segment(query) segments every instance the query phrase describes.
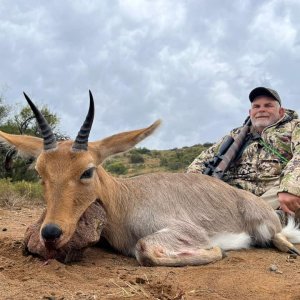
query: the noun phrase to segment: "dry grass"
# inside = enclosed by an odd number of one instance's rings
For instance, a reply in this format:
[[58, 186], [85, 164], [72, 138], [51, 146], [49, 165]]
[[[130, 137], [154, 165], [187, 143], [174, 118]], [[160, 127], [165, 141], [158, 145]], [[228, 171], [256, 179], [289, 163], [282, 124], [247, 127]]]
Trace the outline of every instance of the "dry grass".
[[19, 182], [12, 182], [8, 179], [0, 179], [0, 207], [11, 208], [11, 209], [33, 204], [36, 205], [41, 205], [43, 202], [42, 189], [39, 183], [21, 181]]
[[140, 296], [144, 296], [142, 297], [146, 299], [151, 297], [150, 296], [143, 288], [143, 287], [138, 284], [134, 283], [131, 283], [127, 281], [123, 281], [119, 284], [112, 279], [109, 281], [119, 289], [119, 291], [113, 294], [109, 294], [106, 296], [113, 297], [117, 297], [128, 298], [139, 295]]
[[135, 280], [131, 280], [127, 281], [120, 278], [116, 280], [110, 278], [110, 283], [117, 288], [115, 293], [107, 294], [107, 295], [110, 300], [112, 296], [113, 299], [120, 298], [130, 298], [132, 297], [140, 299], [150, 299], [173, 300], [181, 300], [185, 299], [185, 293], [178, 285], [173, 282], [172, 276], [175, 272], [168, 272], [164, 278], [160, 278], [159, 274], [151, 277], [149, 280], [146, 274], [140, 277], [136, 277]]

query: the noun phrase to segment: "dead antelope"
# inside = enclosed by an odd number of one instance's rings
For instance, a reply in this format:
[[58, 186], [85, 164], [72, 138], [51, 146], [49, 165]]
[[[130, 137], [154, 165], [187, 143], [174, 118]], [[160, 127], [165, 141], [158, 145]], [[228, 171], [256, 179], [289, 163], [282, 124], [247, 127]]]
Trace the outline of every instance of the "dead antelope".
[[300, 254], [291, 242], [300, 242], [300, 230], [291, 222], [283, 229], [274, 211], [260, 199], [250, 193], [236, 189], [217, 179], [205, 175], [177, 173], [163, 173], [149, 174], [128, 179], [117, 179], [108, 174], [100, 164], [111, 155], [128, 150], [152, 133], [160, 125], [159, 120], [146, 128], [117, 134], [95, 142], [87, 142], [94, 117], [94, 101], [90, 92], [90, 106], [86, 119], [75, 140], [57, 142], [53, 133], [43, 116], [27, 96], [25, 96], [36, 117], [44, 139], [35, 137], [14, 135], [0, 132], [1, 139], [19, 151], [37, 158], [36, 169], [42, 180], [47, 210], [40, 232], [40, 238], [44, 245], [57, 249], [63, 247], [71, 238], [74, 233], [79, 219], [94, 201], [100, 201], [107, 215], [107, 222], [102, 234], [113, 247], [127, 255], [135, 256], [141, 265], [151, 265], [176, 266], [205, 264], [222, 259], [225, 250], [247, 248], [253, 245], [268, 245], [272, 242], [280, 251]]

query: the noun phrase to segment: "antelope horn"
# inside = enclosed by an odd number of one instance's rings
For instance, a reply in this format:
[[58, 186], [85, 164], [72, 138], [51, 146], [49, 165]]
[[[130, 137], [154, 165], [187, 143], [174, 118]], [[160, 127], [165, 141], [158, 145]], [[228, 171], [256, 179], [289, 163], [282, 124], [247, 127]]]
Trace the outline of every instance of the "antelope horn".
[[76, 151], [87, 151], [88, 145], [88, 139], [92, 125], [94, 117], [94, 102], [92, 94], [90, 90], [89, 89], [90, 103], [89, 110], [85, 120], [73, 144], [72, 149]]
[[48, 123], [44, 117], [26, 94], [24, 91], [23, 93], [34, 114], [41, 132], [42, 136], [44, 140], [44, 150], [46, 151], [52, 149], [56, 149], [57, 145], [56, 139]]

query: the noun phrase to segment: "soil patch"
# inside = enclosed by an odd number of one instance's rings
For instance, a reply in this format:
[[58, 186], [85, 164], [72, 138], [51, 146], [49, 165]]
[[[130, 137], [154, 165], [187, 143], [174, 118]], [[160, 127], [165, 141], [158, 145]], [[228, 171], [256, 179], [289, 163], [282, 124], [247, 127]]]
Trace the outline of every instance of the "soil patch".
[[300, 299], [300, 258], [295, 258], [274, 249], [254, 249], [242, 251], [230, 251], [225, 259], [216, 263], [203, 266], [174, 268], [166, 267], [141, 267], [134, 258], [126, 257], [97, 246], [89, 249], [85, 252], [83, 260], [77, 263], [66, 265], [53, 260], [48, 264], [38, 258], [30, 256], [22, 256], [22, 242], [25, 230], [27, 226], [37, 220], [42, 212], [41, 208], [33, 207], [16, 210], [0, 209], [0, 299], [46, 299], [50, 300], [69, 299], [163, 299], [169, 300], [174, 299], [274, 299]]

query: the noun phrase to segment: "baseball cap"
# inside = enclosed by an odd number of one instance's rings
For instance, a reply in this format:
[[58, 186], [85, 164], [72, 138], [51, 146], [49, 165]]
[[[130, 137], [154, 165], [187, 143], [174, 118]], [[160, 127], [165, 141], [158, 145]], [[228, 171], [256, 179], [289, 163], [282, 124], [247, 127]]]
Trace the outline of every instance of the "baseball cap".
[[263, 87], [257, 87], [250, 92], [249, 97], [251, 103], [253, 102], [256, 97], [261, 96], [267, 96], [274, 99], [276, 101], [281, 105], [281, 100], [279, 94], [274, 90], [269, 88]]

